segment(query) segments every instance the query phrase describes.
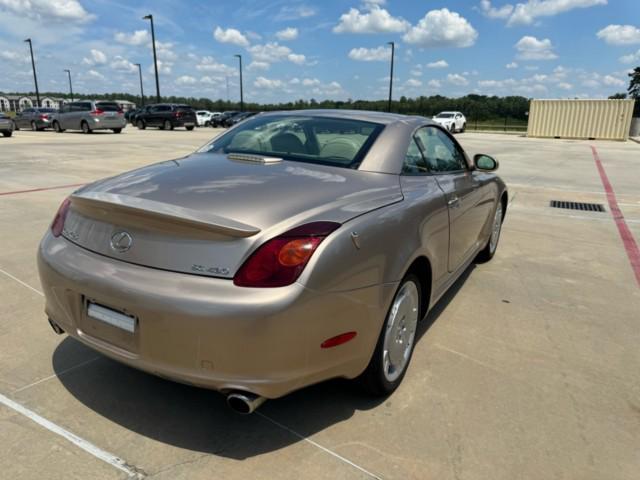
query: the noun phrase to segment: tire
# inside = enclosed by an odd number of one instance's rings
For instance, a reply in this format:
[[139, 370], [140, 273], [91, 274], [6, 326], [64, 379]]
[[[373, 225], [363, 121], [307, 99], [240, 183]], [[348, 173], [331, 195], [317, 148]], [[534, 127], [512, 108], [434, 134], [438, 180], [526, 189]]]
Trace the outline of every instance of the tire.
[[463, 133], [466, 131], [466, 123], [467, 122], [463, 123], [462, 130], [461, 128], [460, 132]]
[[455, 133], [455, 125], [456, 124], [452, 123], [449, 128], [449, 132], [452, 134]]
[[14, 131], [18, 131], [20, 129], [17, 123], [18, 122], [13, 121], [13, 129]]
[[62, 129], [59, 123], [60, 122], [55, 121], [53, 122], [53, 126], [54, 130], [58, 133], [60, 133], [64, 132], [64, 129]]
[[185, 127], [187, 131], [191, 131], [194, 130], [194, 126], [189, 126]]
[[501, 198], [496, 209], [492, 223], [491, 235], [490, 236], [485, 247], [479, 253], [476, 258], [476, 262], [483, 263], [490, 261], [494, 256], [496, 252], [500, 237], [501, 229], [504, 218], [504, 206]]
[[91, 132], [91, 130], [87, 122], [86, 121], [82, 121], [81, 124], [81, 128], [83, 133], [86, 134], [90, 134]]
[[414, 273], [408, 273], [401, 282], [390, 306], [375, 349], [368, 366], [359, 378], [365, 390], [370, 394], [376, 396], [386, 396], [392, 393], [401, 383], [409, 365], [415, 344], [415, 335], [418, 323], [425, 312], [421, 312], [421, 298], [422, 294], [420, 281]]
[[2, 131], [3, 136], [6, 137], [11, 137], [13, 133], [13, 131], [9, 130], [5, 130], [7, 131]]
[[111, 130], [114, 132], [112, 133], [116, 134], [120, 134], [122, 130], [122, 128], [116, 128]]
[[173, 125], [170, 120], [165, 120], [163, 123], [162, 129], [167, 130], [173, 130]]
[[30, 123], [31, 129], [33, 131], [38, 131], [37, 125], [36, 125], [35, 121], [31, 121], [31, 125]]
[[138, 119], [136, 123], [137, 127], [139, 130], [143, 130], [146, 128], [146, 124], [145, 123], [142, 119]]

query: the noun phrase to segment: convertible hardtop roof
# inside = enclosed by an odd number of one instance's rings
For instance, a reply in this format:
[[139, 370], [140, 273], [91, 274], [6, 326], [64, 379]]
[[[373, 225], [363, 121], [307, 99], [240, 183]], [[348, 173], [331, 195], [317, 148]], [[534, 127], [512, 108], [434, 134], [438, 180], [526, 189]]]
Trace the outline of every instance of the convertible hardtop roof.
[[357, 120], [371, 122], [386, 125], [400, 123], [408, 125], [430, 123], [430, 119], [420, 116], [412, 116], [375, 111], [355, 110], [329, 109], [311, 109], [307, 110], [297, 110], [287, 111], [265, 112], [261, 116], [289, 116], [296, 115]]

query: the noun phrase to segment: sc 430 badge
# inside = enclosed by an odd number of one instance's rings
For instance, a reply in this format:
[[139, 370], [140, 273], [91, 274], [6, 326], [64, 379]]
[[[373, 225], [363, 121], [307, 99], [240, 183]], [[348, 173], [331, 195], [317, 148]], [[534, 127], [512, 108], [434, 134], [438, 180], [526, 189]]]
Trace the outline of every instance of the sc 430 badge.
[[208, 274], [224, 276], [228, 275], [230, 272], [228, 268], [220, 267], [207, 267], [202, 265], [194, 264], [191, 268], [193, 272], [202, 273], [208, 273]]

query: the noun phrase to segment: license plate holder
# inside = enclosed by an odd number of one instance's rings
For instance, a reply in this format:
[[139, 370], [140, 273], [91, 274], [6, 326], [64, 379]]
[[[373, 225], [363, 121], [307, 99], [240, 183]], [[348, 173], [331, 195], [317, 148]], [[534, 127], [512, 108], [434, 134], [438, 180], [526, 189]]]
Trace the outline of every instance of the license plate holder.
[[136, 328], [138, 322], [135, 316], [123, 313], [104, 306], [88, 301], [87, 306], [86, 315], [93, 320], [98, 321], [129, 333], [130, 334], [135, 334]]

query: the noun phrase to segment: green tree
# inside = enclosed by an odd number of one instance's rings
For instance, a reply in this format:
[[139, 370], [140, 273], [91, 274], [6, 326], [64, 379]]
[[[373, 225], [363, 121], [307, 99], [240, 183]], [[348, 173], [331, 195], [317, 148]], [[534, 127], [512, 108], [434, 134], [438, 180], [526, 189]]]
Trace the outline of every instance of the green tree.
[[632, 72], [628, 74], [631, 79], [629, 84], [628, 91], [630, 97], [636, 99], [640, 99], [640, 67], [636, 67]]
[[625, 99], [627, 98], [627, 94], [625, 93], [616, 93], [608, 97], [608, 99]]

